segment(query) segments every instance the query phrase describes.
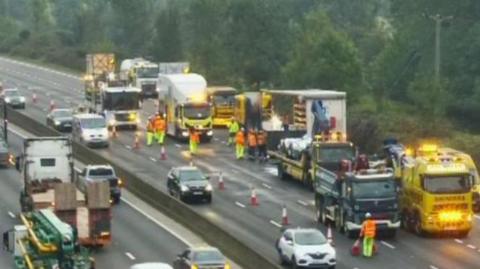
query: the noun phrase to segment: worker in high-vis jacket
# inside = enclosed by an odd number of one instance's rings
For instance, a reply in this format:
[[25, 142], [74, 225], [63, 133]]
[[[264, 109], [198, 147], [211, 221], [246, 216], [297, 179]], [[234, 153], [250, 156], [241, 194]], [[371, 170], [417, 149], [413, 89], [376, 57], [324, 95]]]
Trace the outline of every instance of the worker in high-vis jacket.
[[363, 237], [363, 256], [367, 257], [371, 257], [373, 255], [374, 241], [376, 234], [376, 224], [374, 219], [373, 221], [371, 214], [367, 212], [365, 215], [365, 220], [362, 225], [362, 227], [360, 233], [360, 237], [364, 236]]
[[196, 128], [190, 127], [189, 130], [189, 139], [190, 153], [192, 154], [196, 154], [198, 150], [198, 145], [200, 142], [200, 136], [197, 130], [194, 129]]
[[258, 156], [261, 163], [267, 159], [267, 135], [265, 131], [264, 130], [260, 130], [257, 134], [257, 140]]
[[249, 159], [251, 160], [255, 160], [256, 156], [257, 142], [257, 135], [254, 129], [250, 129], [248, 132], [247, 136], [248, 144], [248, 151]]
[[157, 114], [154, 121], [155, 132], [155, 136], [157, 141], [160, 145], [163, 145], [165, 136], [166, 123], [165, 118], [158, 113]]
[[235, 137], [236, 155], [236, 159], [242, 159], [244, 158], [244, 154], [245, 140], [244, 128], [242, 128], [236, 133]]
[[155, 130], [153, 120], [154, 118], [150, 116], [147, 122], [146, 130], [147, 146], [151, 146], [152, 142], [153, 142], [154, 134]]
[[233, 118], [232, 116], [231, 121], [228, 125], [229, 131], [229, 135], [227, 143], [227, 145], [231, 145], [234, 143], [234, 139], [237, 133], [240, 129], [239, 123], [236, 121], [234, 117]]

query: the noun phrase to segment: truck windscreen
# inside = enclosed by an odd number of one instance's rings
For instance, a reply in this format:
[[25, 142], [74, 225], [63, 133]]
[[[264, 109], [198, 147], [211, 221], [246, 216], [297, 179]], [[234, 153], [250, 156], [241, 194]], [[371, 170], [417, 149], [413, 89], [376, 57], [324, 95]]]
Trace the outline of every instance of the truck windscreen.
[[118, 110], [135, 110], [139, 109], [139, 93], [135, 92], [110, 92], [104, 94], [103, 106], [105, 110], [115, 111]]
[[365, 198], [363, 199], [372, 198], [381, 198], [394, 197], [396, 194], [396, 189], [394, 179], [386, 181], [380, 180], [360, 182], [352, 182], [352, 193], [355, 198]]
[[423, 177], [423, 184], [424, 190], [430, 193], [438, 194], [459, 193], [465, 193], [471, 190], [469, 180], [469, 175], [463, 175], [441, 176], [429, 176], [431, 175]]
[[235, 100], [234, 96], [232, 95], [214, 95], [213, 98], [213, 104], [218, 105], [227, 106], [231, 106], [234, 104]]
[[318, 156], [317, 161], [323, 163], [338, 163], [343, 160], [352, 160], [354, 156], [354, 149], [349, 145], [347, 146], [343, 146], [339, 147], [339, 146], [332, 147], [326, 146], [322, 146], [319, 148], [319, 152]]
[[189, 106], [184, 106], [183, 111], [184, 116], [189, 119], [204, 119], [210, 116], [211, 114], [211, 109], [209, 105], [187, 105]]
[[137, 77], [140, 78], [156, 78], [158, 77], [159, 69], [155, 67], [150, 67], [146, 68], [137, 68]]

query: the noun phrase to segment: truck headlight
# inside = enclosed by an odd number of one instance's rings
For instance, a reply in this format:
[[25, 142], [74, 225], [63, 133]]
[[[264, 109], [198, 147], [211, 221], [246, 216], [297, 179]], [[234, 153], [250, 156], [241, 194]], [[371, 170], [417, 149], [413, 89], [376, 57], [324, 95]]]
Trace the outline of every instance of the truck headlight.
[[454, 222], [459, 221], [462, 219], [462, 215], [461, 212], [453, 211], [444, 211], [439, 213], [438, 217], [441, 222]]
[[188, 135], [189, 135], [187, 131], [182, 131], [182, 133], [181, 133], [183, 137], [188, 137]]
[[134, 121], [138, 118], [137, 117], [136, 113], [130, 113], [128, 117], [130, 121]]
[[205, 188], [205, 189], [207, 192], [211, 192], [212, 190], [213, 189], [211, 184], [208, 184]]
[[214, 131], [210, 130], [206, 133], [208, 137], [209, 136], [212, 136], [213, 134], [213, 132]]
[[181, 192], [187, 192], [189, 189], [187, 186], [183, 185], [180, 186]]

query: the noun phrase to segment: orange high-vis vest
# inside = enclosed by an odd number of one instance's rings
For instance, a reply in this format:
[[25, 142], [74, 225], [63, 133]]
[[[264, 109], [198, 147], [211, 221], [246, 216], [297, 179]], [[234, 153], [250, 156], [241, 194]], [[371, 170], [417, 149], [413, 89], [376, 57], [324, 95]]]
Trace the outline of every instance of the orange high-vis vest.
[[257, 146], [257, 141], [255, 133], [251, 132], [249, 132], [248, 135], [248, 143], [250, 147], [254, 147]]
[[199, 143], [200, 141], [200, 137], [197, 131], [194, 131], [190, 133], [190, 139], [192, 142]]
[[156, 118], [155, 116], [154, 122], [153, 124], [156, 131], [164, 131], [165, 129], [165, 122], [162, 118], [157, 116]]
[[244, 145], [245, 144], [245, 140], [244, 133], [242, 131], [238, 131], [235, 137], [235, 143], [240, 145]]
[[376, 234], [376, 225], [374, 220], [365, 220], [362, 226], [363, 234], [365, 237], [374, 238]]
[[257, 143], [259, 146], [267, 144], [266, 143], [266, 137], [265, 133], [261, 133], [257, 134]]

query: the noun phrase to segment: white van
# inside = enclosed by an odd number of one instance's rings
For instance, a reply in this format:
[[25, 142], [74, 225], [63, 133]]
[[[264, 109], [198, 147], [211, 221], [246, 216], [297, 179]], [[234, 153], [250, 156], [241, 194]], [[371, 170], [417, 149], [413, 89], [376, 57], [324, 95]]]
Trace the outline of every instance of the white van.
[[73, 116], [72, 131], [72, 136], [73, 140], [83, 143], [90, 147], [98, 146], [109, 147], [109, 135], [105, 118], [97, 114], [78, 114]]
[[136, 264], [131, 266], [130, 269], [171, 269], [173, 268], [169, 265], [164, 263], [160, 263], [155, 262], [151, 263], [146, 263]]

